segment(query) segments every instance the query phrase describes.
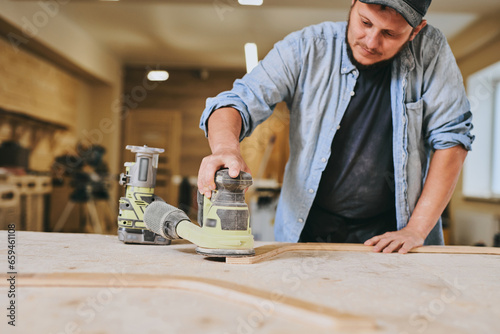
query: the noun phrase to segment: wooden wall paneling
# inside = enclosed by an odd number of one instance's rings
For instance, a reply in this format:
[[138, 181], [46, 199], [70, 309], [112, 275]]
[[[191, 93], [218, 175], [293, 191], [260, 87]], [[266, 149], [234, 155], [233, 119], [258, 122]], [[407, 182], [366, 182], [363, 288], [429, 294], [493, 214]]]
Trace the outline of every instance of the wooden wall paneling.
[[[7, 140], [17, 140], [23, 146], [31, 150], [29, 166], [31, 170], [48, 173], [53, 171], [54, 158], [63, 154], [75, 154], [77, 141], [88, 142], [98, 137], [98, 142], [91, 143], [102, 145], [108, 150], [105, 159], [109, 164], [111, 173], [115, 174], [119, 162], [116, 154], [112, 154], [118, 150], [119, 135], [107, 127], [103, 128], [101, 121], [106, 118], [116, 122], [115, 126], [118, 130], [118, 118], [112, 109], [112, 102], [116, 101], [122, 91], [120, 81], [112, 84], [101, 82], [73, 66], [68, 66], [69, 62], [52, 52], [43, 52], [42, 48], [26, 49], [14, 49], [5, 38], [0, 38], [0, 112], [6, 111], [13, 120], [4, 125], [1, 113], [0, 114], [0, 142]], [[49, 225], [53, 225], [62, 212], [72, 188], [66, 184], [64, 190], [57, 188], [51, 202], [51, 221]], [[116, 202], [116, 185], [112, 184], [110, 206]], [[65, 226], [65, 230], [79, 231], [80, 226]], [[75, 209], [75, 214], [69, 219], [74, 222], [80, 219]], [[0, 21], [0, 34], [5, 32], [5, 26]], [[37, 40], [32, 40], [29, 47], [37, 45]], [[99, 136], [92, 135], [99, 131]], [[113, 180], [116, 174], [111, 176]]]
[[[230, 89], [236, 79], [244, 75], [244, 71], [208, 69], [208, 78], [202, 79], [200, 69], [166, 68], [170, 74], [169, 80], [158, 84], [155, 88], [148, 91], [145, 99], [137, 102], [131, 110], [138, 109], [160, 109], [177, 110], [181, 113], [182, 121], [182, 130], [181, 141], [182, 149], [180, 153], [180, 166], [181, 176], [193, 177], [197, 175], [202, 158], [210, 154], [210, 148], [202, 130], [199, 129], [200, 116], [205, 107], [206, 99], [215, 96], [221, 92]], [[147, 70], [139, 67], [130, 67], [125, 69], [125, 76], [124, 93], [131, 95], [135, 87], [143, 85]]]
[[0, 107], [8, 110], [20, 112], [47, 121], [68, 126], [74, 126], [76, 119], [76, 104], [78, 92], [78, 80], [52, 64], [25, 51], [15, 51], [4, 38], [0, 38], [0, 76], [2, 80], [0, 87]]

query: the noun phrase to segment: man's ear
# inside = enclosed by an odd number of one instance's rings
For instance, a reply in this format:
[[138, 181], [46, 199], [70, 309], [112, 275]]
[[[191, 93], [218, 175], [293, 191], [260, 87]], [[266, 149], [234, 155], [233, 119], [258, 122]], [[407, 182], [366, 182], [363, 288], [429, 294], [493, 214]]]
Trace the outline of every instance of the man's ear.
[[410, 39], [408, 40], [412, 41], [423, 28], [427, 25], [427, 21], [425, 20], [426, 19], [422, 20], [420, 24], [414, 28], [412, 34], [411, 32]]

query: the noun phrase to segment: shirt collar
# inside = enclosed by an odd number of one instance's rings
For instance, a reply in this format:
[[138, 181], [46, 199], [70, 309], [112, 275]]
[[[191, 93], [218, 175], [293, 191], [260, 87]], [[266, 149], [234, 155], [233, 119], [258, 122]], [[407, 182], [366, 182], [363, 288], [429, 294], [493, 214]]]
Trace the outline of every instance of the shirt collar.
[[344, 23], [342, 31], [342, 55], [341, 70], [341, 74], [346, 74], [356, 70], [356, 68], [352, 63], [348, 55], [347, 50], [347, 43], [346, 36], [347, 22], [344, 22]]
[[406, 47], [402, 50], [401, 51], [398, 57], [402, 65], [402, 66], [406, 67], [408, 71], [412, 71], [415, 67], [415, 59], [412, 51], [413, 49], [413, 43], [409, 42]]

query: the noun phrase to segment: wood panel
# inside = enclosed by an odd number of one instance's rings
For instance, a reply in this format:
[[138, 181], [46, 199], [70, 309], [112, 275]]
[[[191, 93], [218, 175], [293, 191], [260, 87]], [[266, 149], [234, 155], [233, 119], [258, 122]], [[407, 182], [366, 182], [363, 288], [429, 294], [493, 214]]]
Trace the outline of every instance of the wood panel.
[[[330, 308], [284, 296], [278, 300], [273, 300], [269, 294], [265, 291], [236, 284], [229, 285], [224, 281], [212, 279], [201, 280], [195, 277], [170, 275], [128, 274], [121, 278], [127, 281], [127, 288], [142, 288], [169, 289], [194, 292], [199, 295], [212, 296], [237, 305], [242, 304], [257, 307], [262, 304], [274, 304], [273, 315], [308, 325], [314, 328], [318, 327], [333, 330], [346, 330], [357, 331], [376, 330], [376, 323], [374, 319], [340, 312]], [[115, 274], [63, 273], [54, 273], [50, 274], [21, 274], [19, 278], [22, 283], [21, 287], [61, 287], [80, 288], [84, 287], [95, 288], [107, 288], [110, 282], [117, 278]], [[3, 282], [0, 286], [8, 284]]]
[[[195, 253], [195, 246], [182, 240], [174, 241], [170, 246], [128, 245], [119, 242], [116, 236], [56, 233], [18, 232], [17, 290], [18, 330], [23, 333], [53, 333], [70, 332], [95, 333], [162, 332], [187, 334], [196, 333], [357, 333], [356, 328], [335, 330], [335, 321], [341, 315], [376, 321], [376, 328], [369, 327], [359, 332], [366, 334], [419, 333], [433, 334], [450, 333], [496, 333], [500, 327], [500, 306], [498, 302], [500, 287], [500, 257], [474, 254], [387, 254], [350, 250], [289, 252], [252, 266], [236, 265], [208, 259]], [[3, 280], [0, 284], [0, 294], [7, 295], [9, 281]], [[257, 249], [263, 246], [278, 247], [284, 244], [257, 242]], [[0, 239], [7, 240], [7, 231], [0, 231]], [[7, 257], [6, 247], [0, 249], [0, 257]], [[1, 322], [0, 331], [7, 327], [6, 322]]]
[[10, 111], [20, 112], [48, 122], [74, 127], [76, 120], [77, 98], [79, 87], [79, 83], [77, 79], [50, 63], [22, 50], [17, 50], [11, 47], [7, 40], [0, 38], [0, 83], [0, 107]]
[[[139, 101], [133, 101], [131, 110], [144, 108], [151, 109], [166, 109], [180, 111], [182, 119], [182, 130], [180, 142], [182, 146], [179, 164], [181, 176], [197, 176], [200, 163], [203, 157], [210, 154], [210, 148], [202, 130], [199, 129], [199, 122], [201, 114], [205, 107], [206, 99], [215, 96], [221, 92], [231, 88], [235, 79], [244, 76], [244, 71], [219, 70], [215, 69], [208, 71], [208, 77], [202, 77], [199, 69], [168, 69], [170, 76], [166, 82], [160, 83], [147, 91], [147, 96]], [[148, 69], [137, 67], [130, 67], [125, 69], [125, 83], [124, 88], [125, 94], [131, 95], [136, 87], [142, 87]]]

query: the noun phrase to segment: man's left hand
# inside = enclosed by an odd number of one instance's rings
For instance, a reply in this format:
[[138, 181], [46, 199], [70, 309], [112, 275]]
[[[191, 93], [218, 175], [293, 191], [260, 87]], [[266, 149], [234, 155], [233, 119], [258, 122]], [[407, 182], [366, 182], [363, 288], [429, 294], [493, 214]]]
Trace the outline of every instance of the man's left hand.
[[398, 231], [392, 232], [387, 232], [381, 235], [376, 236], [366, 241], [365, 241], [364, 245], [374, 246], [373, 251], [376, 252], [390, 253], [398, 251], [398, 253], [405, 254], [411, 250], [416, 247], [422, 246], [424, 242], [425, 238], [422, 234], [415, 230], [406, 227]]

